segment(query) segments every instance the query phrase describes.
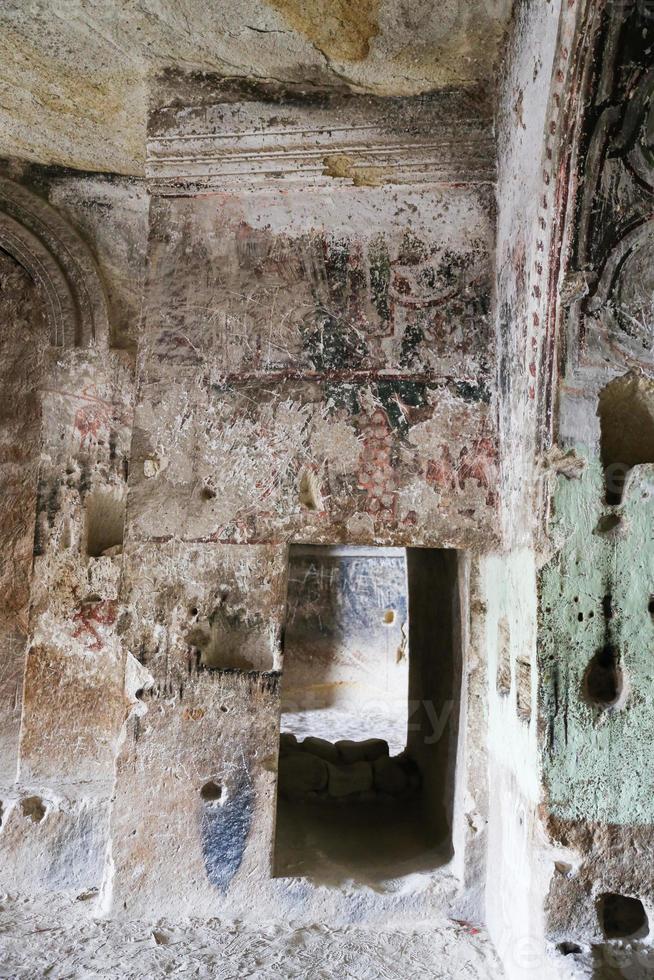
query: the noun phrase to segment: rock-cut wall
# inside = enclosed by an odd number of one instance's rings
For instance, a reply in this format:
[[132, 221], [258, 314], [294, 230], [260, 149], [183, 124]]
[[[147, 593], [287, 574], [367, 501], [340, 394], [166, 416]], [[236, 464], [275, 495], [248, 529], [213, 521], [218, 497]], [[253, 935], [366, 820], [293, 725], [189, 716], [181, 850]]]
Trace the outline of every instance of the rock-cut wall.
[[[126, 647], [147, 673], [140, 706], [126, 725], [119, 758], [111, 832], [114, 906], [134, 911], [173, 906], [200, 911], [228, 909], [250, 909], [255, 886], [284, 905], [295, 900], [270, 881], [288, 544], [418, 545], [451, 548], [488, 548], [497, 541], [498, 479], [491, 308], [494, 237], [493, 146], [488, 118], [467, 96], [403, 101], [350, 97], [307, 98], [270, 89], [250, 93], [222, 84], [201, 107], [162, 106], [151, 118], [148, 171], [151, 187], [148, 275], [130, 470], [123, 584]], [[209, 778], [224, 786], [224, 806], [208, 808], [199, 791]], [[231, 843], [217, 845], [217, 819]], [[434, 140], [435, 127], [446, 128], [449, 139]], [[185, 859], [170, 862], [171, 848]]]

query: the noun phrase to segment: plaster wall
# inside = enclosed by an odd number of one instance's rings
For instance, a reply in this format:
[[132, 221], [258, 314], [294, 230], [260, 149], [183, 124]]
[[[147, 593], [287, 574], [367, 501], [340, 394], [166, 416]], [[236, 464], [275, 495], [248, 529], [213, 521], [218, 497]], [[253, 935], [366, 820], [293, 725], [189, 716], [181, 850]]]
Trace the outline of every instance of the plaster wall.
[[476, 585], [484, 605], [485, 647], [487, 654], [489, 718], [488, 727], [488, 773], [489, 789], [486, 897], [486, 920], [509, 977], [556, 976], [554, 968], [546, 959], [544, 949], [545, 923], [542, 906], [553, 869], [539, 815], [541, 796], [537, 710], [537, 666], [536, 662], [537, 608], [535, 596], [537, 570], [532, 550], [524, 549], [507, 556], [495, 556], [482, 560]]
[[[452, 902], [459, 889], [468, 833], [461, 829], [457, 861], [413, 895], [391, 885], [383, 899], [368, 888], [349, 895], [270, 881], [288, 546], [292, 542], [487, 547], [493, 540], [498, 498], [490, 300], [494, 218], [486, 121], [476, 115], [469, 123], [479, 149], [466, 179], [460, 157], [442, 158], [427, 195], [405, 182], [398, 188], [384, 169], [353, 179], [332, 160], [317, 186], [263, 186], [245, 193], [154, 193], [147, 217], [142, 184], [6, 163], [2, 171], [53, 204], [81, 241], [93, 245], [98, 308], [107, 310], [107, 329], [86, 347], [55, 349], [45, 355], [38, 492], [35, 504], [33, 569], [22, 703], [14, 719], [13, 769], [20, 726], [19, 776], [4, 788], [2, 828], [3, 880], [27, 892], [59, 890], [101, 895], [101, 908], [119, 913], [177, 906], [183, 889], [188, 911], [237, 914], [250, 907], [253, 887], [268, 889], [271, 906], [313, 916], [326, 912], [347, 921], [356, 906], [372, 917], [416, 913]], [[221, 808], [209, 808], [200, 791], [209, 779], [224, 787]], [[349, 104], [378, 120], [382, 104]], [[178, 878], [171, 852], [187, 867], [187, 880]], [[247, 109], [268, 118], [270, 105], [255, 102]]]
[[[652, 906], [652, 865], [635, 857], [651, 848], [651, 793], [648, 773], [652, 734], [646, 704], [651, 685], [649, 587], [652, 574], [651, 533], [651, 462], [648, 450], [648, 415], [638, 411], [639, 397], [647, 401], [652, 369], [650, 308], [646, 269], [651, 267], [652, 234], [649, 201], [652, 183], [651, 157], [633, 172], [628, 154], [640, 158], [651, 138], [647, 135], [651, 89], [651, 18], [642, 4], [621, 12], [609, 4], [582, 9], [584, 42], [576, 75], [574, 107], [567, 126], [573, 151], [560, 182], [569, 198], [561, 217], [562, 286], [556, 309], [560, 382], [555, 431], [561, 451], [577, 463], [567, 476], [552, 476], [546, 560], [539, 577], [539, 651], [543, 734], [541, 752], [549, 832], [554, 843], [568, 851], [562, 871], [553, 877], [547, 905], [549, 934], [556, 942], [591, 937], [602, 950], [601, 895], [611, 893], [639, 899], [648, 911]], [[607, 392], [634, 392], [635, 402], [606, 399]], [[632, 143], [623, 151], [627, 107]], [[596, 686], [597, 670], [610, 681], [606, 691]], [[628, 476], [612, 485], [615, 466]], [[620, 377], [617, 388], [606, 387]]]
[[487, 656], [489, 806], [487, 835], [486, 918], [508, 975], [515, 978], [556, 976], [555, 968], [545, 957], [543, 902], [551, 872], [539, 816], [540, 792], [537, 708], [537, 626], [535, 593], [539, 558], [537, 548], [540, 489], [537, 457], [544, 378], [540, 366], [545, 346], [545, 288], [553, 205], [549, 190], [553, 160], [546, 143], [558, 109], [556, 89], [571, 14], [562, 15], [562, 4], [518, 4], [507, 48], [506, 67], [500, 94], [498, 126], [497, 323], [499, 424], [501, 444], [502, 504], [501, 517], [506, 553], [481, 560], [473, 590], [483, 610], [484, 649]]

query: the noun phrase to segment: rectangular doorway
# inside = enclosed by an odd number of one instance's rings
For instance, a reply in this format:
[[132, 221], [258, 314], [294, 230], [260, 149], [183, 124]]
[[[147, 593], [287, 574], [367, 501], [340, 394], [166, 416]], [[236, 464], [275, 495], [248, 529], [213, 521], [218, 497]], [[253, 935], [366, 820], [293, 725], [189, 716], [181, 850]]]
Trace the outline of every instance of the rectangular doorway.
[[282, 684], [282, 705], [274, 869], [275, 876], [308, 878], [317, 882], [334, 883], [350, 879], [373, 882], [439, 866], [449, 859], [460, 669], [457, 552], [447, 550], [330, 546], [292, 546], [290, 550]]

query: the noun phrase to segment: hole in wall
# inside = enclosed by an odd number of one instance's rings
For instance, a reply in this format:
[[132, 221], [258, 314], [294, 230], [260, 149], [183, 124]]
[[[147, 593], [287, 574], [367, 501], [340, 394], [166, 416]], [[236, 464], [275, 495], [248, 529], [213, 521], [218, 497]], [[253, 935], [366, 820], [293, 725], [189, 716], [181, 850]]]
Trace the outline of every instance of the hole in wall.
[[601, 534], [608, 534], [616, 530], [622, 524], [621, 516], [618, 514], [608, 514], [600, 518], [596, 527], [596, 533]]
[[557, 949], [561, 954], [565, 956], [578, 954], [582, 953], [582, 949], [577, 943], [565, 941], [558, 944]]
[[531, 677], [531, 664], [529, 660], [519, 656], [516, 660], [516, 709], [518, 717], [523, 721], [530, 722], [532, 713], [531, 702], [531, 694], [532, 690]]
[[210, 485], [205, 485], [202, 489], [200, 495], [202, 500], [207, 501], [214, 500], [216, 496], [216, 492]]
[[42, 821], [46, 813], [46, 809], [41, 798], [37, 796], [31, 796], [22, 799], [20, 805], [23, 816], [37, 823]]
[[201, 787], [200, 794], [203, 800], [208, 803], [213, 803], [220, 802], [223, 796], [223, 787], [219, 784], [212, 780], [210, 780]]
[[97, 898], [99, 892], [99, 888], [91, 888], [86, 891], [82, 892], [76, 896], [76, 901], [81, 902], [89, 901], [93, 899]]
[[[348, 879], [368, 882], [436, 867], [449, 858], [454, 775], [459, 663], [456, 552], [421, 549], [292, 546], [290, 550], [282, 687], [282, 712], [274, 866], [275, 876], [299, 876], [334, 884]], [[408, 646], [408, 654], [398, 658], [397, 651]]]
[[612, 707], [618, 703], [623, 693], [623, 673], [619, 665], [619, 657], [616, 649], [612, 644], [608, 643], [592, 657], [585, 674], [583, 684], [584, 697], [587, 702], [599, 708], [604, 709]]
[[605, 619], [609, 620], [613, 618], [613, 611], [612, 594], [606, 594], [602, 600], [602, 609]]
[[601, 456], [605, 477], [606, 502], [615, 506], [621, 503], [625, 483], [630, 470], [636, 465], [654, 463], [654, 382], [633, 371], [609, 383], [600, 393], [597, 412], [600, 419], [601, 443]]
[[61, 546], [63, 550], [69, 550], [72, 545], [72, 529], [70, 520], [66, 520], [62, 529], [61, 538]]
[[653, 620], [654, 620], [654, 595], [650, 595], [648, 602], [648, 611]]
[[298, 482], [298, 492], [301, 505], [306, 509], [310, 511], [317, 511], [322, 509], [322, 498], [317, 474], [312, 470], [304, 467], [300, 472]]
[[496, 681], [496, 688], [498, 693], [502, 696], [509, 696], [511, 688], [511, 674], [510, 629], [508, 621], [506, 617], [502, 617], [498, 623], [498, 661]]
[[85, 606], [89, 605], [93, 605], [102, 601], [101, 594], [94, 592], [87, 594], [82, 600], [81, 605]]
[[600, 896], [598, 904], [598, 917], [605, 939], [633, 939], [645, 937], [649, 932], [648, 918], [644, 906], [638, 898], [612, 893], [607, 893]]
[[125, 489], [113, 489], [107, 488], [94, 490], [87, 496], [85, 504], [86, 510], [86, 552], [89, 557], [98, 557], [120, 553], [123, 545], [125, 510]]

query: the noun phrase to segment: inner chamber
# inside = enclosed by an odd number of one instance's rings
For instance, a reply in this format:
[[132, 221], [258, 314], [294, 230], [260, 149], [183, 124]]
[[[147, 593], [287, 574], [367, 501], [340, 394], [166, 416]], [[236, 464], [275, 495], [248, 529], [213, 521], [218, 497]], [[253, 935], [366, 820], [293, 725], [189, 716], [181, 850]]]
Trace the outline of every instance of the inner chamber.
[[323, 882], [379, 880], [440, 866], [451, 856], [451, 825], [460, 675], [460, 638], [457, 553], [449, 550], [366, 547], [324, 547], [296, 545], [290, 548], [282, 689], [282, 705], [274, 873], [278, 876], [301, 876]]

